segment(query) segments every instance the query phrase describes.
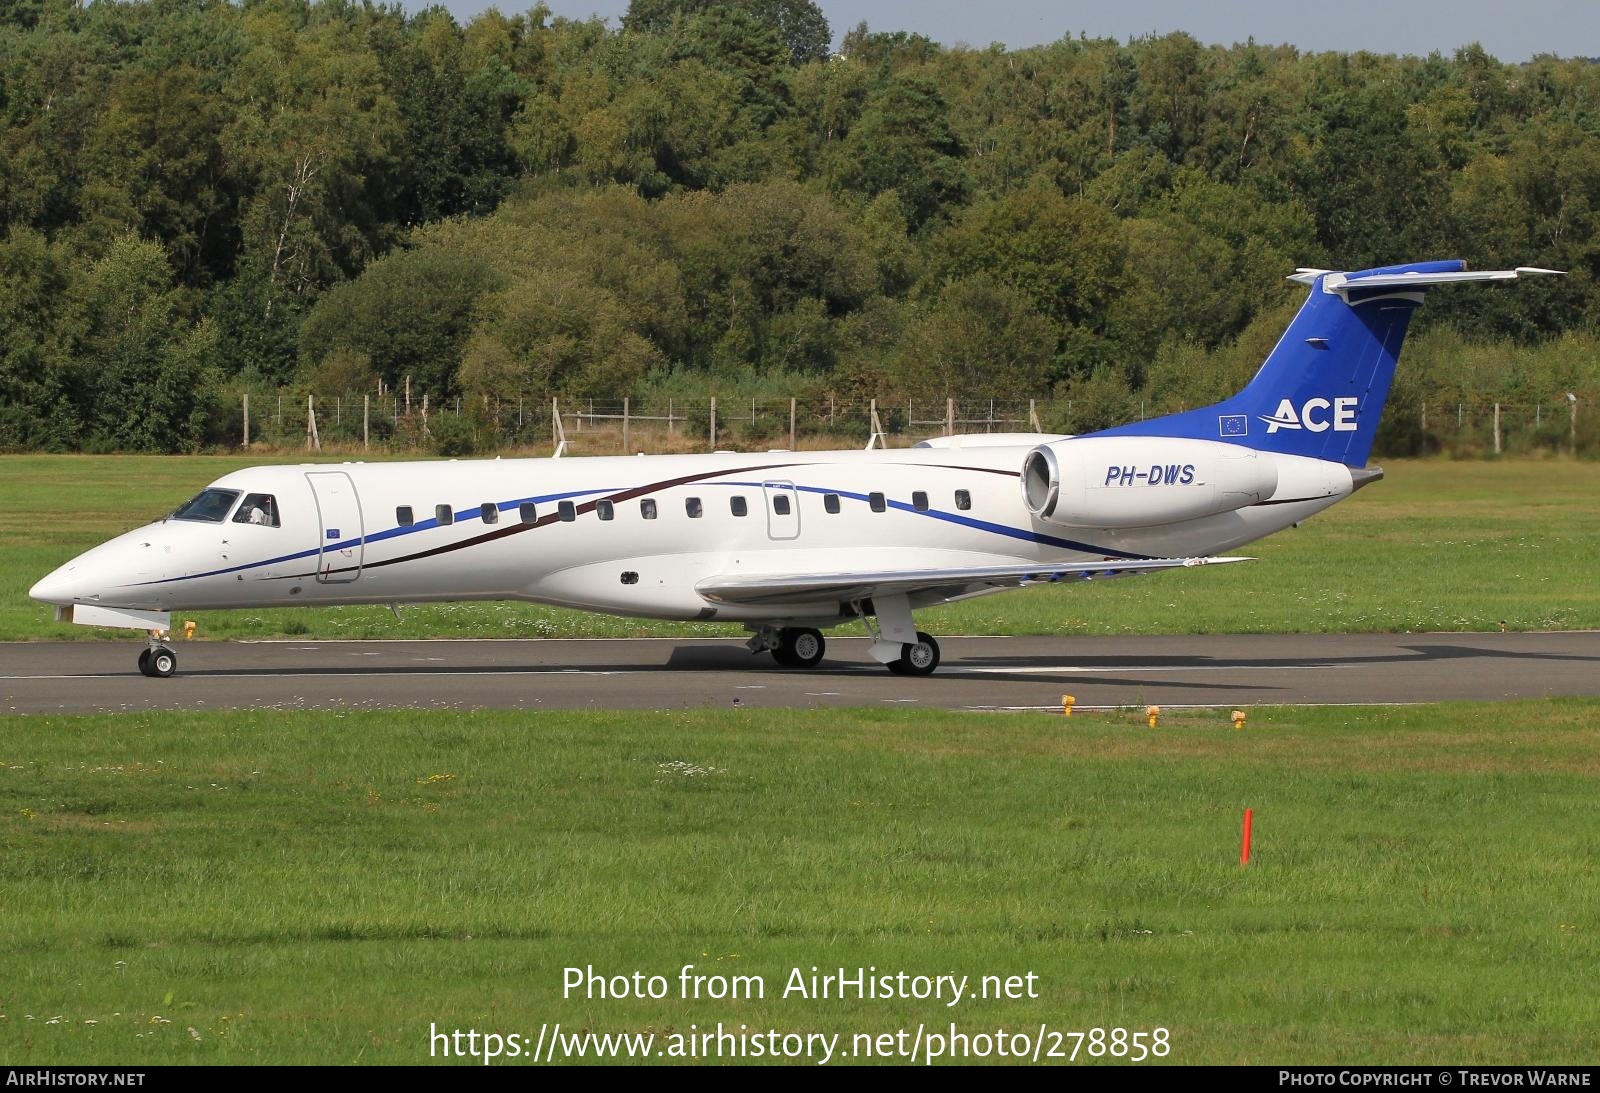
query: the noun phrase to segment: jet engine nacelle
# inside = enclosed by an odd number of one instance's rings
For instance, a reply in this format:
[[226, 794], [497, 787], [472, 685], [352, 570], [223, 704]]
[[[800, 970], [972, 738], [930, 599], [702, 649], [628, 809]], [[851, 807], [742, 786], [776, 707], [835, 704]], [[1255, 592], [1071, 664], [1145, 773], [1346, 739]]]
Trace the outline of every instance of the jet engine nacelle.
[[1271, 496], [1277, 488], [1278, 468], [1271, 454], [1213, 441], [1150, 437], [1088, 437], [1058, 441], [1037, 446], [1025, 457], [1021, 479], [1025, 505], [1035, 517], [1059, 525], [1084, 528], [1139, 528], [1196, 519], [1253, 505]]

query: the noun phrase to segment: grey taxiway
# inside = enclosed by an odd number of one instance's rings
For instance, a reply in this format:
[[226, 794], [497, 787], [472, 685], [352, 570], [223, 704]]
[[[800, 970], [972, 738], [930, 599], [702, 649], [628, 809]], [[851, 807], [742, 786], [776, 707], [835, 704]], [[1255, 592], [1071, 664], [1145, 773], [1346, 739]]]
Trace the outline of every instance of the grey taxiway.
[[810, 670], [778, 668], [767, 655], [753, 656], [735, 639], [595, 639], [201, 642], [178, 645], [180, 672], [170, 679], [146, 678], [136, 670], [137, 643], [0, 643], [0, 713], [69, 713], [149, 710], [358, 707], [654, 709], [736, 705], [755, 707], [893, 706], [984, 710], [1060, 709], [1063, 695], [1073, 695], [1077, 707], [1404, 703], [1445, 700], [1600, 695], [1600, 631], [1558, 633], [1024, 638], [942, 637], [943, 664], [931, 678], [893, 676], [867, 658], [865, 638], [832, 638], [823, 664]]

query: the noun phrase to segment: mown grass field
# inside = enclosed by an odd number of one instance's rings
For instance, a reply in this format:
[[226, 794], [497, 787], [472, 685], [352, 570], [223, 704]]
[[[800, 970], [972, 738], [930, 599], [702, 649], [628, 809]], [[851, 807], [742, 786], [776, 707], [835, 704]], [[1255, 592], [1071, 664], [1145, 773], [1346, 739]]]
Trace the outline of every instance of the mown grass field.
[[[1569, 700], [1426, 707], [1256, 710], [1242, 733], [1218, 716], [1183, 715], [1154, 730], [1123, 714], [1073, 718], [889, 711], [682, 711], [668, 714], [354, 713], [176, 714], [8, 720], [0, 733], [0, 1057], [8, 1063], [427, 1062], [429, 1025], [535, 1035], [542, 1021], [601, 1031], [681, 1030], [720, 1022], [791, 1031], [879, 1032], [917, 1028], [1169, 1028], [1173, 1062], [1594, 1063], [1600, 1014], [1599, 701]], [[972, 1002], [816, 1001], [777, 998], [790, 967], [1038, 976], [1037, 1000]], [[562, 999], [562, 968], [590, 965], [607, 974], [663, 974], [675, 987], [663, 1002]], [[766, 1000], [686, 1002], [675, 995], [680, 966], [766, 977]], [[1243, 808], [1255, 809], [1255, 859], [1237, 863]]]
[[[1600, 464], [1557, 460], [1492, 461], [1390, 463], [1388, 478], [1302, 526], [1245, 548], [1257, 563], [1078, 587], [1037, 588], [958, 604], [919, 615], [919, 623], [935, 634], [1069, 634], [1476, 630], [1600, 628], [1600, 587], [1595, 561], [1600, 542]], [[116, 637], [126, 634], [53, 624], [50, 609], [25, 597], [33, 581], [78, 552], [174, 507], [206, 483], [249, 461], [235, 457], [15, 456], [0, 458], [0, 639]], [[304, 635], [332, 637], [716, 635], [739, 633], [735, 627], [608, 618], [525, 604], [473, 604], [411, 607], [399, 622], [384, 607], [203, 613], [196, 617], [202, 639]]]

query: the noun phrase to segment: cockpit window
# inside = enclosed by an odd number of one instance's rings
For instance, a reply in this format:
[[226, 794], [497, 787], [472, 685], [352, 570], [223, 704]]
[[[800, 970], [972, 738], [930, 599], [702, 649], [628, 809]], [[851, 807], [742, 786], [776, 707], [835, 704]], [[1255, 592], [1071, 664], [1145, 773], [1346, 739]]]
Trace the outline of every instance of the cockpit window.
[[239, 496], [239, 491], [213, 488], [207, 488], [172, 513], [172, 519], [219, 523], [223, 521]]
[[233, 522], [275, 527], [280, 527], [278, 507], [273, 495], [256, 493], [247, 495], [234, 517]]

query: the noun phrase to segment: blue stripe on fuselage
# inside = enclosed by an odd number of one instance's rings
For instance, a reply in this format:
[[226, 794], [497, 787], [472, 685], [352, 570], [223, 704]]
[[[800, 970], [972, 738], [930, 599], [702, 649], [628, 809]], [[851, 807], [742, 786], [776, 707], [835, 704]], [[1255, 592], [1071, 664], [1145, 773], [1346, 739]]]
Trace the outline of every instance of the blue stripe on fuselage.
[[[333, 550], [350, 549], [362, 543], [374, 543], [434, 529], [442, 526], [435, 517], [406, 526], [399, 526], [367, 536], [348, 539], [313, 549], [301, 551], [268, 559], [200, 573], [146, 582], [145, 585], [155, 585], [228, 574], [318, 556]], [[620, 492], [610, 488], [571, 491], [515, 499], [496, 504], [498, 512], [517, 509], [524, 503], [549, 503], [587, 495]], [[453, 525], [482, 519], [481, 508], [474, 506], [458, 510]]]
[[[1150, 556], [1111, 549], [1039, 533], [932, 508], [921, 510], [909, 503], [886, 498], [888, 507], [901, 511], [1020, 540], [1093, 554], [1099, 554], [1131, 560], [1147, 560]], [[818, 494], [835, 494], [864, 503], [870, 503], [870, 494], [821, 487], [803, 486], [775, 480], [764, 482], [719, 482], [706, 484], [763, 488], [769, 485], [783, 489], [792, 488], [797, 491]]]
[[[936, 509], [920, 510], [910, 503], [886, 498], [887, 505], [898, 511], [939, 520], [975, 530], [1029, 542], [1085, 553], [1132, 560], [1144, 560], [1151, 556], [1102, 547]], [[435, 529], [442, 526], [435, 517], [406, 526], [397, 526], [368, 536], [348, 539], [323, 547], [201, 573], [146, 582], [155, 585], [222, 575], [319, 556], [333, 550], [351, 549], [364, 542], [375, 543]], [[616, 488], [576, 490], [520, 498], [497, 503], [497, 511], [517, 510], [523, 503], [546, 504], [578, 497], [626, 492]], [[834, 494], [863, 503], [870, 503], [870, 494], [834, 488], [795, 485], [785, 482], [782, 487], [817, 495]], [[746, 487], [760, 489], [778, 481], [707, 481], [698, 484], [706, 486]], [[481, 519], [481, 510], [474, 506], [460, 510], [454, 525]]]

